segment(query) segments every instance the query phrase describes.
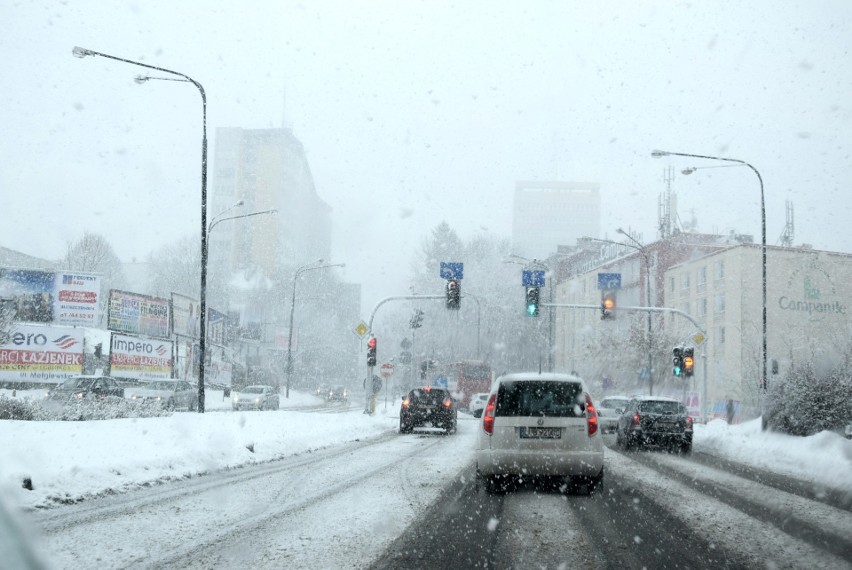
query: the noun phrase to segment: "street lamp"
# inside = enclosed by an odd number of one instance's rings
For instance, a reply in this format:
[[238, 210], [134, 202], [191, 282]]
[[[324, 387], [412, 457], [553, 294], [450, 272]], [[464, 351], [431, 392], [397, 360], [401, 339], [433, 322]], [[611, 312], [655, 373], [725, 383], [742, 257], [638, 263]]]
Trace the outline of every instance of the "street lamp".
[[308, 271], [337, 267], [345, 267], [345, 263], [321, 265], [313, 265], [314, 263], [319, 264], [323, 263], [323, 258], [316, 261], [302, 266], [297, 269], [293, 276], [290, 317], [289, 322], [289, 329], [287, 355], [286, 378], [286, 388], [285, 397], [289, 399], [290, 383], [292, 368], [292, 344], [294, 317], [296, 285], [299, 275]]
[[[633, 244], [613, 241], [611, 240], [587, 237], [583, 238], [592, 241], [607, 243], [629, 247], [638, 251], [641, 255], [645, 263], [646, 269], [646, 307], [651, 307], [650, 268], [650, 264], [648, 255], [645, 246], [642, 244], [621, 228], [617, 228], [616, 232], [623, 235], [633, 242]], [[649, 395], [653, 395], [652, 348], [652, 321], [651, 312], [647, 310], [647, 333], [648, 337], [647, 344], [648, 362], [647, 366], [649, 386]]]
[[[761, 216], [762, 231], [761, 242], [762, 288], [762, 381], [764, 393], [768, 388], [767, 365], [767, 269], [766, 246], [766, 219], [764, 195], [764, 186], [762, 178], [758, 170], [751, 164], [742, 160], [730, 158], [654, 150], [651, 154], [656, 158], [667, 156], [679, 156], [731, 162], [749, 167], [756, 175], [760, 184]], [[696, 168], [691, 168], [683, 171], [684, 174], [691, 174]]]
[[[208, 231], [207, 222], [207, 158], [206, 95], [203, 87], [199, 82], [184, 74], [179, 72], [130, 60], [76, 46], [72, 49], [72, 55], [79, 58], [84, 58], [88, 56], [98, 56], [170, 74], [181, 78], [173, 81], [183, 81], [191, 83], [198, 89], [202, 100], [202, 122], [203, 126], [201, 172], [201, 265], [200, 288], [200, 308], [199, 331], [200, 335], [199, 348], [201, 355], [199, 366], [198, 395], [198, 413], [205, 413], [205, 394], [204, 379], [205, 375], [206, 307], [207, 261], [208, 250], [207, 235]], [[137, 76], [136, 83], [142, 83], [150, 79]]]

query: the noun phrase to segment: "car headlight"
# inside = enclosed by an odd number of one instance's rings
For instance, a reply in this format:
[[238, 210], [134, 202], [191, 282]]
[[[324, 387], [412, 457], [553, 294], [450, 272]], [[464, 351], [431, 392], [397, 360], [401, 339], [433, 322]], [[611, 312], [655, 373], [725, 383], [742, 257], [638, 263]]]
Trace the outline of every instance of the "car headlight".
[[78, 398], [76, 399], [81, 399], [84, 397], [84, 393], [80, 392], [75, 394], [74, 393], [74, 397]]

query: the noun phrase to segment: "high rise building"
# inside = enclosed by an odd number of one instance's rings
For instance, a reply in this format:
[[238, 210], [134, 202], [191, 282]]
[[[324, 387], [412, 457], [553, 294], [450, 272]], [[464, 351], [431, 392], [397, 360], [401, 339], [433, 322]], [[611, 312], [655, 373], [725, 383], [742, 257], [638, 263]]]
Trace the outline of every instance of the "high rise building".
[[600, 213], [601, 209], [599, 187], [598, 183], [545, 181], [516, 181], [513, 215], [513, 253], [524, 257], [541, 259], [556, 251], [558, 245], [576, 243], [577, 239], [586, 236], [598, 236], [600, 231]]
[[242, 200], [243, 206], [228, 211], [223, 217], [240, 215], [264, 210], [277, 209], [277, 214], [245, 218], [218, 224], [210, 235], [211, 260], [218, 262], [231, 275], [260, 268], [267, 276], [275, 275], [284, 268], [292, 267], [321, 258], [329, 259], [331, 251], [331, 230], [330, 207], [317, 195], [307, 158], [302, 145], [289, 128], [258, 129], [217, 128], [212, 176], [212, 199], [207, 219], [212, 223], [216, 215]]

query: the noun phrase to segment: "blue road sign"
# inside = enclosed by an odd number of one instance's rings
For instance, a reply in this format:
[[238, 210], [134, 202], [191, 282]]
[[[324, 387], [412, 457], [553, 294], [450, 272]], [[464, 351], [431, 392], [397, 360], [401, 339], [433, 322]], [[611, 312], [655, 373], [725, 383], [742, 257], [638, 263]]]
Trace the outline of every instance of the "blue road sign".
[[440, 262], [440, 277], [448, 280], [452, 279], [456, 280], [463, 279], [463, 263], [457, 262]]
[[621, 273], [598, 273], [598, 290], [617, 290], [621, 288]]
[[522, 285], [532, 287], [545, 287], [545, 272], [542, 270], [524, 270], [522, 273]]

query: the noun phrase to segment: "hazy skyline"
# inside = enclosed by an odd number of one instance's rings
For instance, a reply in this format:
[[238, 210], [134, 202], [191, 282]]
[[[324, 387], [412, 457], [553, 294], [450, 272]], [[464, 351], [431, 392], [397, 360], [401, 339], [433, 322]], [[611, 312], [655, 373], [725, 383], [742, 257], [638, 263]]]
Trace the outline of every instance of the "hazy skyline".
[[656, 238], [657, 198], [665, 189], [663, 170], [672, 165], [681, 219], [698, 218], [697, 231], [748, 233], [760, 240], [759, 186], [753, 173], [743, 168], [706, 169], [684, 178], [682, 168], [720, 163], [650, 157], [651, 149], [731, 157], [748, 161], [760, 171], [765, 183], [768, 244], [776, 243], [784, 228], [786, 199], [795, 203], [795, 242], [829, 250], [852, 252], [850, 182], [852, 178], [852, 4], [845, 2], [612, 2], [598, 7], [585, 2], [178, 2], [150, 1], [103, 3], [93, 2], [18, 2], [0, 7], [7, 29], [0, 41], [6, 59], [0, 112], [3, 128], [0, 185], [4, 207], [0, 245], [41, 257], [56, 259], [87, 229], [107, 237], [122, 261], [141, 260], [160, 246], [199, 232], [201, 102], [193, 85], [167, 82], [133, 83], [142, 68], [102, 58], [75, 59], [70, 52], [75, 45], [188, 74], [207, 91], [211, 170], [216, 127], [262, 128], [289, 125], [304, 145], [319, 196], [332, 207], [334, 262], [346, 263], [345, 280], [363, 283], [364, 314], [383, 296], [406, 292], [412, 258], [432, 229], [444, 219], [465, 239], [480, 233], [509, 237], [516, 180], [592, 181], [601, 185], [603, 231], [613, 238], [616, 227], [634, 228], [649, 242]]

